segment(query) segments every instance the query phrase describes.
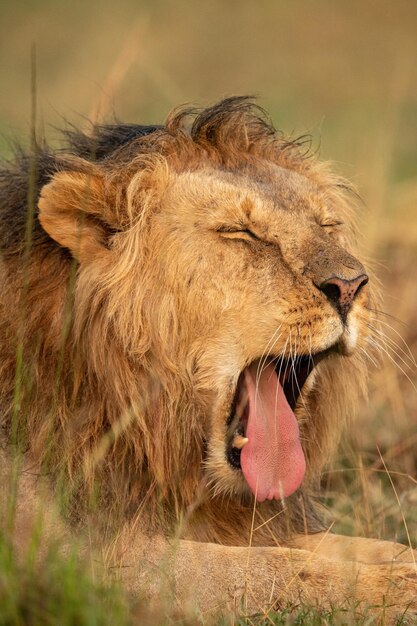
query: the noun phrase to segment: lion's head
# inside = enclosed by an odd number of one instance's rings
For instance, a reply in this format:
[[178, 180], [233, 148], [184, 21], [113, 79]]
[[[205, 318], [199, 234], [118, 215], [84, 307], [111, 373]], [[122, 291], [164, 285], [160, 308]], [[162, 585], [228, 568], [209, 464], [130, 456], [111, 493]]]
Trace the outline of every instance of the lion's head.
[[[29, 381], [21, 401], [27, 419], [25, 431], [35, 456], [47, 455], [55, 470], [62, 468], [72, 480], [88, 483], [99, 473], [109, 489], [136, 511], [143, 501], [157, 500], [178, 513], [204, 494], [203, 499], [243, 505], [254, 495], [258, 501], [287, 499], [317, 479], [337, 440], [346, 417], [352, 414], [365, 379], [364, 355], [370, 297], [367, 273], [353, 253], [349, 192], [344, 183], [306, 152], [302, 141], [289, 141], [274, 130], [262, 111], [245, 98], [231, 98], [201, 112], [174, 112], [163, 127], [118, 126], [97, 128], [92, 137], [71, 133], [68, 153], [38, 153], [40, 175], [39, 222], [35, 226], [31, 251], [27, 257], [16, 233], [24, 226], [4, 208], [2, 249], [8, 275], [4, 282], [2, 334], [3, 368], [3, 398], [10, 397], [15, 353], [10, 347], [10, 336], [20, 336], [16, 311], [19, 304], [23, 259], [29, 263], [24, 344]], [[16, 185], [17, 168], [9, 170], [3, 189]]]

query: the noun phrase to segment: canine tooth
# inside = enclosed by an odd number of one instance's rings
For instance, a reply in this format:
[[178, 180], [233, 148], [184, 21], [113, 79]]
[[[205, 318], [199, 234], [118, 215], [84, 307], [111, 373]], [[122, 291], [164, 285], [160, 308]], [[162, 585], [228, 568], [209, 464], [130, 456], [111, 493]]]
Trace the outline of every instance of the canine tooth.
[[236, 435], [233, 440], [232, 443], [232, 447], [239, 449], [241, 449], [248, 443], [249, 439], [246, 437], [240, 435]]

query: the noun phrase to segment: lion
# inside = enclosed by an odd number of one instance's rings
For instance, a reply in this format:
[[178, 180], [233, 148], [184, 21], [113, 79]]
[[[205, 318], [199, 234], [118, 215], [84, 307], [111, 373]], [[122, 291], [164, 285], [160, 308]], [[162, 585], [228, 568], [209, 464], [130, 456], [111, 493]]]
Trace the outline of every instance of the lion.
[[[180, 610], [193, 602], [201, 612], [234, 610], [243, 606], [248, 613], [307, 601], [324, 607], [352, 600], [364, 606], [390, 606], [393, 612], [417, 608], [417, 576], [414, 551], [394, 543], [333, 535], [317, 496], [322, 471], [366, 391], [368, 322], [376, 297], [374, 284], [356, 252], [352, 207], [355, 199], [348, 185], [312, 154], [303, 139], [293, 140], [276, 131], [263, 110], [248, 97], [231, 97], [203, 110], [179, 109], [170, 114], [164, 126], [97, 125], [92, 132], [66, 131], [66, 148], [57, 151], [38, 144], [32, 155], [21, 152], [1, 170], [1, 247], [0, 393], [4, 436], [24, 453], [25, 462], [47, 476], [52, 494], [64, 483], [68, 495], [65, 512], [69, 529], [79, 529], [92, 515], [127, 590], [159, 598], [158, 573], [162, 568]], [[18, 511], [25, 511], [26, 489], [37, 489], [37, 480], [22, 492]]]

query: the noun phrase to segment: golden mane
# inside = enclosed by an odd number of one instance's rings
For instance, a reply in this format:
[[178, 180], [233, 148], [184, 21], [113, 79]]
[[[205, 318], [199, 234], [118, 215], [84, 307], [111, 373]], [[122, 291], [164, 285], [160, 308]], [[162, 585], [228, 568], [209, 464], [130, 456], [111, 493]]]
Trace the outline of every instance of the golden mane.
[[[246, 98], [234, 97], [202, 111], [179, 109], [170, 115], [164, 127], [152, 127], [151, 133], [124, 126], [96, 127], [90, 136], [69, 132], [67, 151], [52, 152], [45, 146], [30, 157], [21, 155], [3, 169], [0, 180], [1, 222], [1, 250], [3, 267], [0, 332], [0, 391], [3, 424], [20, 445], [30, 448], [33, 459], [59, 479], [70, 483], [78, 507], [88, 494], [104, 498], [107, 505], [125, 515], [147, 510], [149, 526], [174, 524], [197, 503], [206, 451], [207, 418], [213, 398], [213, 370], [204, 366], [204, 355], [186, 341], [196, 333], [185, 313], [184, 291], [154, 289], [166, 271], [158, 261], [162, 247], [170, 245], [150, 223], [160, 211], [160, 201], [172, 176], [214, 169], [236, 178], [246, 177], [267, 188], [274, 176], [270, 165], [293, 171], [311, 181], [330, 207], [335, 205], [349, 223], [351, 199], [346, 184], [312, 156], [304, 138], [291, 140], [276, 131], [262, 109]], [[328, 461], [345, 422], [354, 413], [358, 395], [364, 391], [366, 372], [363, 357], [357, 354], [321, 364], [319, 388], [312, 390], [310, 404], [316, 419], [309, 420], [301, 414], [309, 477], [301, 497], [288, 498], [293, 526], [315, 530], [322, 528], [309, 494], [317, 484], [323, 464]], [[45, 231], [51, 220], [48, 207], [59, 205], [64, 197], [73, 210], [79, 211], [83, 232], [77, 260], [95, 259], [81, 272], [67, 249], [77, 245], [63, 230], [62, 240], [53, 241]], [[199, 531], [207, 540], [236, 541], [238, 520], [233, 531], [220, 528], [229, 515], [228, 499], [220, 495], [221, 506], [205, 503], [204, 516], [212, 521]], [[29, 163], [33, 162], [37, 171], [40, 214], [36, 212], [32, 234], [25, 234]], [[191, 251], [190, 261], [198, 263], [198, 250]]]

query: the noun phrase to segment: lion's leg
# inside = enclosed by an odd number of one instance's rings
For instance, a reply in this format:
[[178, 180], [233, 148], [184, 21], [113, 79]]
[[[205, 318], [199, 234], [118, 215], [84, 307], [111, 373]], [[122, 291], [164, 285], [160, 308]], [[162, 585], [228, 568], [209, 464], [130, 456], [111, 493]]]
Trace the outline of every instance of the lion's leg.
[[[311, 551], [287, 548], [253, 548], [233, 547], [185, 541], [180, 541], [176, 547], [167, 549], [167, 545], [158, 544], [153, 555], [142, 548], [137, 555], [133, 544], [125, 551], [121, 573], [124, 582], [133, 593], [142, 593], [146, 590], [150, 597], [159, 600], [163, 592], [168, 590], [180, 610], [192, 605], [204, 612], [242, 609], [249, 612], [265, 611], [292, 603], [306, 602], [323, 607], [348, 606], [351, 600], [364, 609], [366, 604], [376, 607], [389, 604], [391, 613], [404, 611], [408, 604], [412, 610], [417, 610], [417, 572], [413, 564], [395, 563], [372, 564], [328, 559]], [[146, 568], [144, 561], [151, 561], [152, 568]]]
[[300, 535], [293, 537], [290, 543], [292, 547], [312, 551], [318, 555], [332, 560], [355, 561], [366, 563], [390, 563], [395, 561], [402, 562], [417, 563], [417, 551], [413, 550], [409, 547], [398, 543], [387, 541], [357, 537], [347, 537], [324, 532], [311, 535]]

